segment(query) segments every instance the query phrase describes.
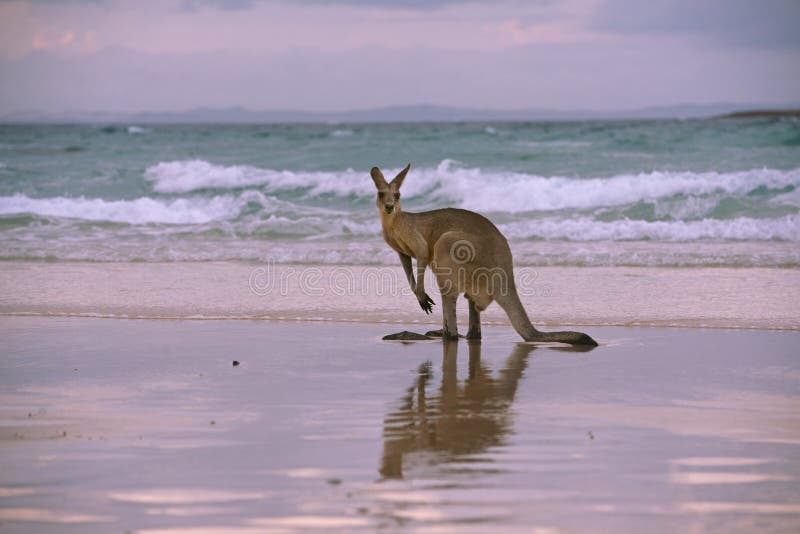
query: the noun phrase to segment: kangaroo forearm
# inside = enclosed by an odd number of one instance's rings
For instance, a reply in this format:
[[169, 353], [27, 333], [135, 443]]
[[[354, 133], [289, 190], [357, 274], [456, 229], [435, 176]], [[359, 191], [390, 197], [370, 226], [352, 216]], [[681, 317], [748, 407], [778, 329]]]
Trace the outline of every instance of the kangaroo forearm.
[[405, 254], [399, 253], [400, 260], [410, 286], [412, 292], [416, 292], [416, 284], [413, 272], [411, 258]]
[[424, 276], [423, 271], [418, 271], [417, 281], [416, 285], [414, 289], [415, 293], [419, 294], [420, 292], [424, 294], [425, 292]]
[[416, 291], [419, 295], [420, 292], [424, 293], [424, 276], [425, 270], [427, 266], [427, 263], [422, 261], [419, 258], [417, 261], [417, 270]]
[[407, 274], [407, 278], [410, 288], [412, 292], [416, 292], [416, 288], [417, 286], [416, 281], [412, 272], [410, 270]]

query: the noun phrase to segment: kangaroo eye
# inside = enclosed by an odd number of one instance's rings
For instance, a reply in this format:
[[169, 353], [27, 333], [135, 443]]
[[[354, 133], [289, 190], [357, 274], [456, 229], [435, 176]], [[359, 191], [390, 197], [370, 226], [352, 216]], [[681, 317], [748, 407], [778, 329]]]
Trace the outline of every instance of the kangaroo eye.
[[394, 196], [395, 200], [399, 200], [400, 199], [400, 195], [401, 194], [397, 193], [396, 192]]
[[384, 192], [379, 192], [378, 195], [379, 198], [384, 198], [385, 194]]

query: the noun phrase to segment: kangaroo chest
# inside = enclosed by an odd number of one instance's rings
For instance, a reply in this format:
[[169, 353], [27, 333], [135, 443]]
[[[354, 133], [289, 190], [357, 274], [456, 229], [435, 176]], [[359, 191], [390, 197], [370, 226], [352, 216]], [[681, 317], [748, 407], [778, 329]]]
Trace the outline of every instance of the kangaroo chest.
[[396, 251], [411, 257], [416, 258], [416, 254], [411, 246], [405, 243], [401, 237], [396, 235], [392, 232], [388, 232], [384, 228], [383, 233], [384, 239], [388, 245]]

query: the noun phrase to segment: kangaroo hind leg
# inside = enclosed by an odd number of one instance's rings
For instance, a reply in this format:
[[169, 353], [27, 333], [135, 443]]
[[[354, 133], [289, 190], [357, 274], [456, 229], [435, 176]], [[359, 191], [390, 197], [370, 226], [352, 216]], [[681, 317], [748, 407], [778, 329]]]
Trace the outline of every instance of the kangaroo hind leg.
[[469, 329], [466, 338], [473, 340], [481, 340], [481, 334], [480, 313], [477, 308], [475, 303], [471, 298], [467, 297], [469, 310]]
[[442, 331], [443, 335], [443, 339], [458, 339], [457, 321], [456, 312], [456, 306], [457, 294], [442, 294], [443, 323], [443, 327]]

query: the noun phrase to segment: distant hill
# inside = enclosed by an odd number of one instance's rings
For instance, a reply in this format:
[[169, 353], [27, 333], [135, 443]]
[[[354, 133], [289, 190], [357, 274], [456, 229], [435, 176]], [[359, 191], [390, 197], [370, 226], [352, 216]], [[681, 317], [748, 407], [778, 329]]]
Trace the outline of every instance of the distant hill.
[[718, 115], [713, 118], [731, 118], [735, 119], [748, 118], [780, 117], [800, 117], [800, 109], [785, 109], [777, 110], [773, 109], [771, 110], [752, 110], [740, 111]]
[[511, 110], [464, 108], [430, 105], [398, 106], [337, 112], [279, 111], [256, 111], [240, 107], [220, 108], [200, 108], [176, 112], [145, 112], [137, 113], [81, 112], [48, 113], [32, 110], [17, 112], [0, 117], [1, 123], [64, 123], [185, 124], [212, 123], [254, 124], [275, 123], [363, 123], [386, 122], [446, 122], [479, 121], [552, 121], [619, 119], [672, 119], [722, 117], [740, 118], [757, 116], [796, 115], [798, 110], [778, 111], [740, 111], [744, 109], [754, 109], [759, 106], [740, 104], [721, 103], [704, 105], [693, 104], [610, 111], [576, 110], [567, 111], [535, 108]]

